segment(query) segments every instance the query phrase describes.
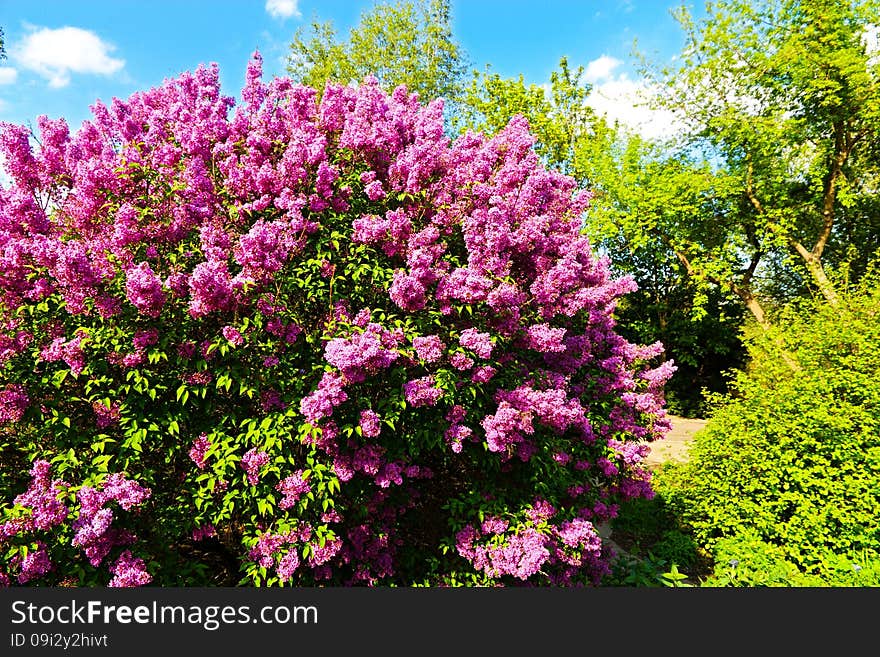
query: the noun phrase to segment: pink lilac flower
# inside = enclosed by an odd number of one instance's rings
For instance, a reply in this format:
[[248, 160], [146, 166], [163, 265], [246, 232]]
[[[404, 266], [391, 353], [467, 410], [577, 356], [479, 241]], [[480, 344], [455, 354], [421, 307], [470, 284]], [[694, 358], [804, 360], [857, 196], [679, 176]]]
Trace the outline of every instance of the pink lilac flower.
[[204, 432], [194, 440], [189, 451], [189, 458], [195, 463], [199, 469], [204, 469], [206, 465], [207, 453], [211, 446], [211, 443], [206, 434]]
[[605, 475], [610, 477], [618, 474], [619, 470], [617, 466], [609, 461], [606, 457], [602, 457], [596, 460], [596, 464], [603, 472]]
[[113, 473], [108, 476], [103, 485], [103, 494], [106, 499], [113, 499], [125, 510], [129, 510], [141, 504], [151, 496], [151, 489], [143, 486], [133, 480], [127, 479], [122, 473]]
[[200, 541], [217, 536], [216, 527], [212, 524], [208, 523], [194, 528], [192, 534], [192, 539], [195, 541]]
[[413, 346], [419, 358], [428, 363], [438, 362], [442, 357], [445, 346], [438, 336], [433, 335], [427, 336], [419, 336], [412, 339]]
[[195, 267], [189, 281], [191, 296], [189, 311], [193, 317], [202, 317], [216, 311], [230, 310], [234, 304], [234, 297], [231, 278], [226, 261], [210, 261], [201, 263]]
[[258, 539], [254, 547], [250, 549], [248, 555], [250, 559], [262, 567], [267, 568], [274, 566], [274, 554], [280, 550], [282, 546], [288, 542], [287, 537], [280, 535], [274, 535], [270, 533], [263, 533]]
[[317, 389], [302, 399], [300, 405], [300, 411], [308, 422], [315, 425], [323, 418], [331, 416], [335, 407], [346, 401], [348, 397], [344, 390], [344, 378], [332, 372], [326, 372], [322, 377]]
[[279, 561], [276, 570], [276, 572], [281, 582], [285, 582], [289, 581], [300, 564], [300, 560], [298, 552], [295, 548], [291, 548]]
[[325, 564], [338, 554], [342, 546], [342, 541], [338, 538], [333, 538], [325, 541], [324, 547], [317, 543], [310, 544], [311, 551], [308, 561], [309, 565], [313, 567]]
[[247, 479], [250, 485], [254, 486], [259, 482], [260, 474], [260, 469], [269, 462], [269, 456], [266, 452], [258, 450], [257, 448], [252, 448], [242, 457], [240, 465], [245, 471], [247, 475]]
[[46, 545], [42, 542], [37, 541], [37, 550], [30, 550], [27, 555], [22, 558], [20, 562], [20, 571], [17, 579], [20, 584], [25, 584], [33, 580], [40, 578], [51, 570], [53, 566], [50, 560]]
[[485, 383], [492, 379], [496, 372], [495, 368], [489, 365], [485, 365], [475, 368], [471, 377], [472, 382], [477, 383]]
[[7, 384], [0, 392], [0, 423], [18, 422], [23, 416], [30, 402], [29, 397], [24, 388], [21, 384]]
[[97, 401], [92, 403], [92, 409], [96, 417], [96, 424], [99, 429], [103, 429], [118, 423], [121, 417], [121, 408], [118, 402], [111, 402], [109, 407], [101, 402]]
[[303, 470], [299, 470], [282, 480], [275, 488], [285, 496], [279, 503], [280, 509], [288, 509], [294, 506], [300, 498], [310, 492], [311, 488], [305, 477]]
[[127, 368], [132, 368], [136, 367], [144, 362], [145, 356], [143, 352], [139, 351], [133, 353], [127, 354], [122, 357], [121, 362], [122, 365]]
[[365, 437], [373, 438], [378, 436], [381, 431], [381, 427], [380, 423], [381, 419], [379, 415], [371, 410], [367, 409], [360, 412], [359, 425]]
[[114, 500], [122, 509], [127, 511], [141, 504], [151, 496], [151, 490], [132, 480], [128, 480], [121, 473], [112, 473], [103, 483], [100, 489], [84, 485], [77, 493], [77, 498], [80, 503], [79, 513], [73, 524], [74, 536], [72, 544], [83, 549], [89, 562], [97, 568], [114, 546], [131, 544], [135, 537], [128, 532], [113, 529], [114, 511], [104, 505]]
[[162, 282], [152, 269], [149, 263], [143, 262], [126, 271], [126, 295], [129, 301], [143, 314], [150, 317], [158, 317], [166, 300], [166, 296], [162, 289]]
[[424, 284], [416, 277], [408, 274], [401, 270], [396, 270], [393, 276], [389, 294], [390, 298], [402, 309], [409, 312], [413, 312], [424, 309], [426, 303], [426, 289]]
[[494, 346], [489, 333], [480, 332], [473, 328], [469, 328], [462, 332], [459, 339], [461, 346], [471, 349], [475, 354], [482, 358], [489, 358], [493, 350]]
[[205, 371], [199, 371], [184, 376], [183, 379], [186, 383], [193, 385], [208, 385], [213, 379], [212, 373]]
[[375, 180], [366, 185], [365, 190], [367, 197], [372, 201], [376, 201], [385, 197], [385, 192], [380, 181]]
[[357, 333], [345, 338], [335, 338], [329, 341], [325, 348], [325, 358], [327, 362], [336, 367], [352, 382], [361, 382], [369, 375], [390, 367], [399, 357], [396, 347], [399, 341], [395, 333], [387, 330], [377, 323], [369, 323], [362, 333]]
[[179, 344], [177, 348], [177, 352], [180, 357], [187, 360], [191, 358], [196, 353], [197, 346], [194, 341], [188, 340]]
[[531, 522], [536, 524], [548, 520], [556, 514], [557, 510], [546, 500], [538, 498], [534, 501], [531, 509], [530, 509], [525, 513]]
[[72, 339], [61, 344], [61, 357], [68, 366], [72, 375], [77, 376], [85, 369], [86, 361], [83, 351], [83, 335], [77, 335]]
[[472, 431], [469, 427], [459, 424], [452, 424], [444, 433], [444, 438], [454, 453], [460, 453], [463, 448], [463, 441], [472, 435]]
[[51, 480], [50, 475], [50, 462], [43, 460], [37, 460], [31, 468], [30, 473], [32, 479], [26, 492], [19, 495], [14, 499], [14, 503], [31, 509], [30, 525], [39, 530], [48, 530], [63, 523], [69, 515], [69, 509], [58, 499], [66, 490], [67, 484], [59, 479]]
[[337, 523], [342, 521], [342, 518], [338, 512], [334, 509], [330, 509], [321, 516], [321, 521], [327, 523]]
[[136, 351], [141, 351], [147, 347], [156, 344], [159, 338], [159, 333], [156, 327], [144, 330], [140, 330], [135, 333], [133, 340], [133, 345]]
[[443, 393], [442, 389], [437, 388], [433, 376], [427, 376], [405, 382], [403, 388], [405, 397], [408, 403], [414, 407], [427, 406], [434, 406], [441, 397]]
[[497, 517], [490, 516], [484, 520], [481, 526], [481, 530], [483, 534], [502, 534], [507, 531], [510, 522]]
[[375, 483], [381, 488], [388, 488], [392, 483], [400, 486], [403, 482], [404, 469], [398, 463], [390, 462], [383, 465], [377, 473], [374, 478]]
[[153, 578], [146, 570], [144, 560], [138, 557], [134, 557], [129, 550], [124, 550], [111, 568], [111, 572], [114, 576], [108, 584], [109, 587], [134, 587], [143, 586], [151, 582]]
[[221, 332], [224, 338], [226, 338], [232, 345], [237, 346], [241, 346], [244, 342], [244, 338], [239, 331], [235, 328], [231, 326], [224, 326]]
[[263, 390], [260, 394], [260, 403], [262, 411], [267, 413], [276, 410], [284, 410], [288, 405], [283, 401], [279, 392], [275, 390]]
[[551, 328], [548, 324], [544, 323], [531, 326], [527, 328], [528, 346], [540, 352], [564, 352], [566, 348], [563, 341], [566, 333], [566, 328]]
[[247, 276], [252, 276], [258, 280], [266, 279], [272, 274], [281, 270], [289, 257], [296, 247], [296, 243], [289, 223], [282, 221], [269, 221], [257, 220], [247, 233], [241, 236], [234, 252], [236, 262], [241, 265]]
[[335, 273], [336, 265], [328, 261], [325, 260], [321, 262], [320, 270], [320, 274], [322, 278], [332, 278]]

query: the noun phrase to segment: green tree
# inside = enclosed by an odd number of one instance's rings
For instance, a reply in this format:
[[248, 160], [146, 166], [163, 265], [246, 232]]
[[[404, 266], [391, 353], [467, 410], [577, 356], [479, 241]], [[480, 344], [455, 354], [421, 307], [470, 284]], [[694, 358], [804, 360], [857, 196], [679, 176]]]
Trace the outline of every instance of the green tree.
[[309, 30], [299, 29], [291, 42], [287, 69], [294, 80], [321, 90], [328, 81], [343, 83], [359, 82], [369, 74], [374, 75], [385, 89], [389, 91], [402, 84], [425, 101], [441, 97], [453, 104], [460, 98], [466, 68], [463, 51], [452, 35], [450, 2], [446, 0], [416, 0], [391, 4], [377, 4], [369, 11], [362, 14], [358, 25], [352, 28], [346, 41], [339, 41], [332, 22], [313, 21]]
[[458, 130], [470, 129], [492, 134], [503, 128], [517, 114], [526, 118], [536, 139], [535, 149], [548, 166], [572, 176], [585, 186], [593, 183], [600, 159], [608, 154], [615, 135], [603, 118], [596, 115], [587, 103], [591, 87], [583, 82], [583, 67], [570, 69], [567, 58], [563, 56], [556, 71], [551, 73], [549, 88], [535, 84], [526, 84], [522, 75], [515, 78], [503, 78], [487, 66], [484, 72], [473, 71], [470, 83], [464, 93], [461, 111], [453, 125]]
[[[778, 292], [785, 276], [817, 290], [834, 306], [839, 296], [826, 268], [829, 255], [835, 266], [854, 258], [864, 265], [877, 234], [875, 190], [878, 171], [875, 143], [880, 135], [880, 69], [876, 53], [870, 53], [864, 35], [880, 12], [877, 0], [769, 0], [758, 4], [741, 0], [723, 0], [706, 4], [706, 17], [698, 23], [684, 6], [674, 14], [686, 32], [688, 44], [674, 66], [647, 73], [665, 89], [658, 97], [660, 106], [676, 111], [688, 127], [682, 146], [692, 154], [702, 149], [710, 163], [706, 202], [717, 210], [702, 219], [703, 227], [689, 221], [665, 227], [664, 236], [693, 275], [726, 287], [739, 296], [761, 324], [768, 324], [755, 279], [763, 271], [774, 273], [772, 284], [762, 290]], [[700, 239], [713, 232], [711, 241]]]

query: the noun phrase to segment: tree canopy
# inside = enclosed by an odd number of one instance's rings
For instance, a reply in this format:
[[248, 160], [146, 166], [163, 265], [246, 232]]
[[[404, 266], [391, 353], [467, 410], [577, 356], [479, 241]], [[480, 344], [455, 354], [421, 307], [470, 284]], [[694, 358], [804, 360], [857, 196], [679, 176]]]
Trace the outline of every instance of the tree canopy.
[[[835, 304], [838, 295], [825, 267], [828, 260], [836, 266], [853, 257], [851, 246], [859, 250], [857, 269], [862, 269], [878, 238], [875, 193], [877, 169], [876, 142], [880, 132], [880, 67], [865, 38], [865, 29], [880, 13], [876, 0], [837, 2], [822, 0], [774, 0], [758, 4], [738, 0], [706, 3], [707, 16], [697, 23], [684, 6], [676, 14], [689, 42], [674, 66], [648, 72], [665, 91], [657, 96], [660, 105], [677, 113], [688, 127], [681, 144], [686, 152], [701, 151], [713, 168], [712, 192], [705, 197], [720, 211], [703, 218], [701, 227], [711, 226], [715, 241], [704, 242], [683, 223], [666, 235], [691, 268], [730, 286], [762, 319], [755, 295], [754, 276], [762, 271], [777, 271], [775, 290], [785, 275], [793, 275]], [[736, 253], [738, 261], [719, 268], [719, 257], [727, 258]]]
[[358, 25], [352, 28], [346, 41], [339, 41], [332, 22], [313, 20], [308, 30], [299, 29], [292, 40], [287, 68], [292, 79], [320, 90], [330, 81], [346, 84], [361, 81], [368, 75], [374, 75], [387, 92], [402, 84], [426, 102], [441, 97], [454, 104], [461, 94], [466, 67], [463, 51], [452, 35], [449, 0], [416, 0], [391, 4], [378, 4], [362, 14]]

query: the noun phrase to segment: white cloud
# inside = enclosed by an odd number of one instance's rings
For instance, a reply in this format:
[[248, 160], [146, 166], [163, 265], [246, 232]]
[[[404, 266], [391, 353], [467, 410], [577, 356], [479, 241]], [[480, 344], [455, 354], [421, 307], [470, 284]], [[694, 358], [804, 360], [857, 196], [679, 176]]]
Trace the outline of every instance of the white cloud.
[[266, 0], [265, 9], [272, 17], [277, 18], [285, 19], [293, 17], [300, 18], [301, 14], [298, 8], [298, 0]]
[[609, 123], [618, 123], [619, 127], [638, 134], [647, 139], [659, 140], [674, 136], [683, 129], [683, 125], [671, 111], [650, 108], [650, 103], [656, 92], [656, 88], [651, 86], [644, 80], [633, 80], [625, 73], [614, 74], [623, 63], [620, 59], [604, 54], [588, 63], [584, 72], [584, 80], [592, 86], [587, 103], [597, 114], [605, 116]]
[[587, 102], [599, 115], [605, 115], [609, 122], [618, 122], [621, 127], [637, 133], [646, 139], [659, 140], [670, 138], [681, 132], [684, 126], [671, 111], [650, 108], [649, 103], [658, 90], [642, 80], [633, 80], [624, 74], [594, 85]]
[[862, 39], [868, 58], [868, 62], [870, 66], [875, 66], [880, 65], [880, 26], [874, 25], [867, 25], [862, 34]]
[[40, 28], [27, 35], [11, 52], [23, 67], [34, 71], [49, 80], [49, 86], [59, 88], [69, 85], [71, 73], [111, 75], [123, 68], [125, 60], [112, 58], [109, 53], [116, 48], [103, 41], [94, 32], [74, 27], [63, 27], [58, 29]]
[[585, 80], [589, 83], [593, 84], [601, 80], [611, 77], [613, 70], [623, 63], [615, 58], [604, 54], [598, 58], [589, 62], [584, 73]]
[[0, 85], [12, 84], [16, 82], [17, 78], [17, 70], [13, 68], [9, 67], [0, 67]]

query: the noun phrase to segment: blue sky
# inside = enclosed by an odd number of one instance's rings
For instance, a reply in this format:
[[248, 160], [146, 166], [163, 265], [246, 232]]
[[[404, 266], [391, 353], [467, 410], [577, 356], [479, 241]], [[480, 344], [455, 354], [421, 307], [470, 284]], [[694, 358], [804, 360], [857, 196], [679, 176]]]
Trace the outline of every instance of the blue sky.
[[[0, 26], [4, 31], [8, 58], [0, 62], [0, 121], [34, 124], [38, 114], [66, 118], [74, 130], [89, 116], [89, 107], [97, 98], [106, 102], [161, 84], [163, 80], [204, 63], [219, 63], [224, 94], [238, 96], [248, 58], [256, 48], [264, 55], [266, 75], [284, 75], [284, 57], [294, 31], [314, 18], [332, 20], [340, 37], [376, 2], [369, 0], [0, 0]], [[572, 65], [587, 66], [600, 106], [603, 92], [608, 96], [602, 110], [619, 116], [623, 122], [644, 120], [644, 113], [633, 109], [626, 95], [641, 87], [631, 57], [634, 40], [658, 61], [666, 61], [681, 49], [683, 36], [669, 9], [681, 3], [673, 0], [452, 0], [453, 31], [473, 68], [481, 69], [487, 64], [504, 76], [524, 75], [527, 82], [545, 83], [564, 54]]]

